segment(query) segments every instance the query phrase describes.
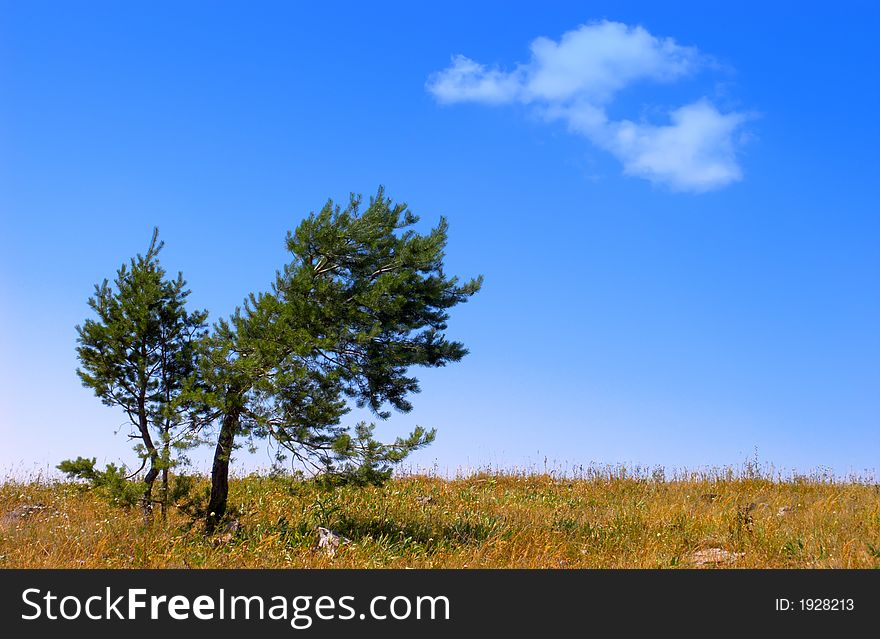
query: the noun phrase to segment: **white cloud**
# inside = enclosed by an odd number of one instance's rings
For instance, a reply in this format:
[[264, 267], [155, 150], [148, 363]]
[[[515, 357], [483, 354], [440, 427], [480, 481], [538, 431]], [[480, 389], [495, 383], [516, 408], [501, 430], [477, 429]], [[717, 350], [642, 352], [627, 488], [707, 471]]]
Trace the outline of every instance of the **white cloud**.
[[626, 173], [646, 178], [656, 182], [666, 183], [676, 190], [706, 191], [741, 179], [741, 170], [737, 162], [735, 145], [733, 137], [737, 128], [747, 118], [743, 114], [735, 113], [722, 114], [705, 99], [673, 110], [670, 115], [671, 124], [659, 126], [622, 121], [613, 125], [614, 136], [607, 146], [623, 163]]
[[441, 103], [472, 102], [495, 105], [514, 102], [528, 104], [549, 119], [563, 119], [572, 131], [584, 136], [619, 159], [626, 174], [641, 177], [680, 191], [702, 192], [722, 187], [741, 178], [742, 173], [737, 160], [736, 131], [748, 116], [739, 112], [722, 113], [705, 98], [671, 111], [669, 124], [636, 123], [629, 120], [610, 121], [605, 109], [619, 91], [638, 82], [673, 82], [709, 65], [709, 59], [694, 48], [680, 45], [670, 38], [657, 38], [643, 28], [605, 21], [584, 25], [563, 35], [558, 42], [542, 37], [531, 42], [531, 60], [509, 71], [488, 67], [461, 55], [454, 56], [450, 67], [432, 75], [426, 88]]
[[621, 89], [638, 80], [670, 81], [687, 74], [702, 65], [704, 61], [695, 48], [678, 46], [672, 39], [658, 39], [641, 27], [629, 27], [620, 23], [606, 21], [585, 25], [564, 34], [558, 43], [544, 37], [534, 40], [531, 46], [532, 60], [527, 67], [528, 80], [527, 87], [529, 95], [550, 101], [587, 97], [596, 102], [605, 102]]
[[451, 66], [443, 71], [434, 75], [429, 81], [428, 88], [438, 101], [445, 103], [468, 102], [480, 102], [492, 104], [510, 102], [516, 99], [521, 90], [520, 80], [513, 74], [509, 74], [496, 70], [491, 70], [462, 55], [454, 55]]

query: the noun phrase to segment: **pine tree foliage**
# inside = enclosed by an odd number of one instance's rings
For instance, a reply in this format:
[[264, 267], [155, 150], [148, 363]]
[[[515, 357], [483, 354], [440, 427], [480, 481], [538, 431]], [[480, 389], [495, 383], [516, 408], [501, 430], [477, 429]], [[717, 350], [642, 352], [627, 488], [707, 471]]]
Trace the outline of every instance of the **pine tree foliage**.
[[174, 449], [183, 449], [192, 444], [191, 432], [186, 426], [186, 406], [179, 400], [185, 384], [197, 376], [196, 345], [204, 335], [207, 313], [203, 311], [188, 312], [185, 305], [189, 292], [181, 273], [174, 279], [168, 278], [157, 257], [164, 245], [159, 242], [156, 228], [147, 252], [136, 256], [118, 269], [112, 286], [106, 279], [98, 285], [88, 303], [95, 316], [77, 327], [78, 339], [77, 353], [80, 363], [77, 372], [84, 386], [91, 388], [105, 405], [122, 408], [132, 428], [131, 438], [138, 442], [135, 449], [142, 460], [141, 468], [148, 467], [144, 480], [143, 504], [146, 517], [152, 507], [152, 487], [160, 472], [164, 474], [162, 501], [164, 507], [167, 490], [167, 471], [173, 464]]
[[204, 420], [221, 423], [213, 471], [209, 529], [225, 512], [229, 458], [238, 436], [268, 437], [301, 464], [344, 481], [379, 483], [410, 452], [431, 442], [435, 433], [421, 428], [389, 445], [373, 440], [373, 426], [362, 423], [350, 429], [340, 423], [352, 404], [372, 411], [380, 420], [389, 417], [391, 410], [411, 411], [410, 395], [419, 391], [418, 379], [409, 372], [412, 366], [438, 367], [460, 360], [467, 352], [463, 344], [446, 338], [448, 311], [480, 290], [482, 278], [462, 282], [442, 270], [448, 228], [444, 219], [428, 233], [422, 235], [413, 228], [420, 220], [403, 204], [394, 204], [381, 188], [364, 209], [361, 197], [353, 195], [344, 209], [330, 201], [318, 212], [310, 214], [286, 240], [291, 259], [278, 273], [270, 292], [250, 296], [230, 319], [218, 322], [212, 335], [202, 342], [200, 382], [192, 385], [187, 399], [200, 406]]
[[145, 486], [143, 482], [131, 481], [125, 466], [120, 467], [113, 464], [107, 464], [103, 471], [96, 468], [96, 458], [87, 458], [79, 457], [74, 460], [64, 460], [56, 467], [71, 479], [85, 480], [89, 488], [101, 495], [110, 503], [117, 506], [130, 507], [141, 501]]

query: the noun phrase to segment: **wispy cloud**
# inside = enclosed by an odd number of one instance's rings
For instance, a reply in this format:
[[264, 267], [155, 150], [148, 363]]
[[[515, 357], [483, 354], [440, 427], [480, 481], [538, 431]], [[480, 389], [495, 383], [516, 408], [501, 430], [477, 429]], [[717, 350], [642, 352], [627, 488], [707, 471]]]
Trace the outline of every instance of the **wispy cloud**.
[[681, 46], [670, 38], [657, 38], [640, 26], [632, 27], [616, 22], [603, 21], [587, 24], [564, 34], [558, 42], [542, 37], [531, 42], [531, 60], [509, 71], [488, 67], [462, 55], [453, 56], [452, 65], [428, 78], [427, 89], [442, 104], [473, 102], [493, 105], [519, 103], [530, 105], [546, 118], [564, 120], [571, 131], [584, 136], [597, 146], [613, 154], [622, 163], [626, 174], [644, 178], [680, 191], [702, 192], [722, 187], [742, 178], [742, 174], [737, 158], [737, 130], [748, 117], [744, 112], [720, 112], [706, 97], [671, 111], [665, 124], [608, 119], [607, 107], [621, 90], [639, 82], [671, 83], [712, 65], [711, 59], [693, 47]]

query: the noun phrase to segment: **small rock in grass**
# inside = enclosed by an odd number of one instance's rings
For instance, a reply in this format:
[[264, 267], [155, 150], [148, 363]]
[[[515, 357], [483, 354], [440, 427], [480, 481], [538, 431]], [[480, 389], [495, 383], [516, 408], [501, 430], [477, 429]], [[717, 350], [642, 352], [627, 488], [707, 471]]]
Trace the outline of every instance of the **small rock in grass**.
[[213, 538], [212, 543], [216, 546], [218, 546], [231, 543], [235, 537], [236, 534], [242, 530], [242, 527], [238, 519], [232, 519], [225, 524], [223, 528], [223, 533]]
[[240, 532], [242, 529], [242, 525], [238, 519], [231, 519], [224, 527], [224, 532], [234, 534]]
[[692, 553], [689, 558], [694, 565], [699, 567], [709, 565], [729, 564], [734, 562], [745, 555], [745, 553], [730, 552], [721, 548], [707, 548], [709, 549], [698, 550]]
[[212, 541], [215, 546], [219, 546], [230, 543], [234, 538], [233, 533], [229, 532], [226, 533], [214, 538]]
[[46, 513], [51, 514], [57, 512], [55, 509], [40, 503], [35, 504], [27, 504], [19, 506], [3, 514], [0, 518], [0, 526], [11, 526], [16, 524], [33, 516]]
[[335, 556], [338, 550], [340, 545], [348, 545], [352, 541], [343, 536], [339, 535], [328, 529], [320, 526], [317, 529], [319, 538], [315, 550], [322, 550], [331, 558]]

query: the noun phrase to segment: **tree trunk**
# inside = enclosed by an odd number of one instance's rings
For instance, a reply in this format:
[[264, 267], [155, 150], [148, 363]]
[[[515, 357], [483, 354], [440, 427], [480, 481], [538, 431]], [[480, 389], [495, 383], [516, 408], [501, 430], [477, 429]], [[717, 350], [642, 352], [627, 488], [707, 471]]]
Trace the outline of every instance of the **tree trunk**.
[[[162, 431], [163, 446], [160, 501], [161, 515], [163, 521], [167, 520], [167, 515], [169, 488], [169, 468], [171, 463], [170, 456], [170, 434], [171, 426], [167, 418]], [[166, 394], [166, 403], [171, 401]]]
[[211, 535], [226, 513], [228, 493], [229, 464], [234, 442], [235, 435], [239, 427], [239, 414], [231, 413], [224, 416], [222, 422], [214, 457], [212, 469], [212, 479], [210, 501], [207, 509], [206, 532]]
[[167, 518], [167, 507], [169, 484], [169, 472], [168, 468], [163, 468], [162, 473], [161, 505], [161, 514], [163, 521]]
[[152, 502], [152, 491], [153, 485], [159, 473], [158, 467], [159, 463], [159, 455], [150, 435], [149, 426], [145, 405], [145, 401], [142, 393], [138, 407], [139, 427], [141, 438], [147, 450], [150, 462], [150, 467], [144, 479], [146, 485], [142, 498], [142, 507], [145, 526], [150, 523], [153, 503]]
[[146, 526], [150, 523], [153, 505], [152, 498], [152, 490], [155, 480], [159, 473], [156, 464], [156, 457], [150, 455], [151, 466], [144, 479], [146, 485], [145, 490], [142, 496], [142, 504], [144, 523]]

